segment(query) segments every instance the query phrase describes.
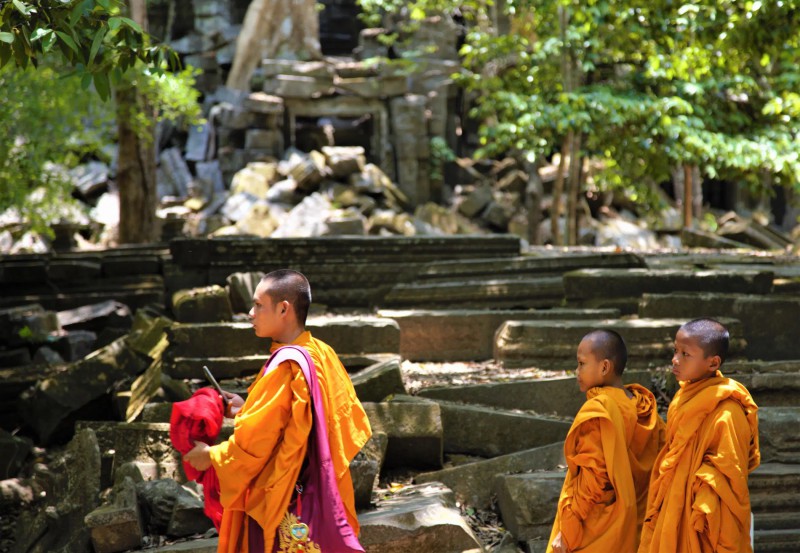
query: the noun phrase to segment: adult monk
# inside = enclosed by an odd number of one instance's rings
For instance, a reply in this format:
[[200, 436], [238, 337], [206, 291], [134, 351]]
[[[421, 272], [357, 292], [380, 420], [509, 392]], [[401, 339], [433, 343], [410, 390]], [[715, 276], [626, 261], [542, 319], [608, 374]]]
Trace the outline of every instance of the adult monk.
[[647, 496], [648, 483], [653, 464], [664, 438], [664, 424], [658, 414], [655, 398], [649, 390], [637, 384], [622, 385], [622, 376], [627, 360], [627, 349], [621, 336], [612, 330], [595, 330], [584, 336], [578, 347], [576, 376], [581, 392], [586, 394], [587, 400], [578, 412], [565, 440], [564, 450], [568, 468], [547, 550], [548, 553], [590, 552], [595, 553], [633, 553], [636, 549]]
[[723, 376], [719, 370], [725, 359], [729, 344], [729, 333], [723, 325], [713, 319], [697, 319], [684, 324], [677, 332], [671, 368], [681, 386], [670, 404], [667, 417], [667, 444], [659, 454], [654, 466], [648, 498], [647, 512], [639, 549], [639, 553], [752, 553], [751, 538], [751, 518], [748, 476], [760, 463], [757, 407], [747, 389], [739, 383]]
[[[220, 484], [220, 500], [224, 509], [219, 535], [218, 553], [234, 553], [273, 552], [278, 527], [287, 513], [305, 457], [313, 419], [308, 385], [298, 364], [287, 360], [265, 374], [263, 368], [248, 390], [247, 400], [225, 391], [229, 406], [228, 415], [235, 416], [233, 435], [228, 440], [212, 447], [200, 442], [183, 458], [198, 470], [215, 468]], [[272, 338], [271, 352], [286, 344], [305, 347], [314, 363], [322, 395], [333, 466], [349, 524], [357, 535], [359, 530], [349, 463], [371, 436], [370, 425], [346, 371], [332, 348], [304, 329], [311, 300], [310, 285], [303, 274], [289, 270], [278, 270], [265, 275], [255, 290], [250, 316], [256, 336]]]

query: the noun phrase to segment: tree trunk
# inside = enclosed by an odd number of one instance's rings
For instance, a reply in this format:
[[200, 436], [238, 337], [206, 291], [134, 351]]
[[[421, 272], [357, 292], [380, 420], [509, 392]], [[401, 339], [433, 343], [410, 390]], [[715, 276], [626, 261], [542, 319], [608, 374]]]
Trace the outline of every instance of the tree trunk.
[[683, 165], [684, 176], [683, 197], [684, 219], [684, 228], [691, 228], [693, 225], [693, 186], [692, 171], [689, 165]]
[[246, 91], [250, 90], [249, 82], [254, 70], [262, 60], [281, 56], [290, 59], [322, 59], [319, 41], [319, 23], [316, 0], [253, 0], [248, 7], [240, 34], [237, 39], [235, 57], [226, 84], [228, 88]]
[[564, 190], [564, 186], [566, 163], [569, 153], [573, 134], [570, 130], [566, 139], [562, 145], [557, 174], [553, 190], [552, 204], [550, 212], [552, 241], [553, 245], [563, 245], [561, 233], [560, 220], [562, 209], [562, 197]]
[[537, 159], [534, 163], [525, 162], [525, 168], [528, 175], [528, 181], [526, 186], [524, 203], [528, 214], [528, 243], [531, 245], [536, 245], [541, 243], [539, 230], [542, 219], [543, 184], [539, 174], [539, 169], [542, 164], [541, 160]]
[[[132, 123], [134, 117], [140, 113], [151, 114], [151, 110], [144, 98], [134, 87], [122, 85], [115, 92], [119, 144], [117, 181], [120, 203], [119, 243], [143, 243], [157, 241], [160, 235], [155, 213], [157, 209], [155, 131], [155, 125], [151, 116], [144, 136], [140, 136]], [[133, 19], [147, 31], [146, 0], [130, 0], [130, 12]]]
[[581, 153], [582, 133], [575, 133], [571, 142], [570, 149], [570, 159], [567, 186], [567, 229], [566, 233], [567, 237], [566, 243], [569, 245], [576, 245], [578, 241], [578, 225], [577, 206], [581, 189], [581, 180], [582, 160]]

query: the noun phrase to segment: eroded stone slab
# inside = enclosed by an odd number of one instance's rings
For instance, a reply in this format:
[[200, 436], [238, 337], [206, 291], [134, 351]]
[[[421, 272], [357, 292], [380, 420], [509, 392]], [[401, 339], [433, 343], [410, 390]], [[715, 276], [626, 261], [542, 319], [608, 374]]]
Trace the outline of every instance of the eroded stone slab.
[[361, 527], [360, 541], [367, 552], [382, 553], [406, 553], [413, 551], [459, 552], [476, 549], [481, 550], [481, 545], [456, 507], [453, 493], [440, 484], [432, 483], [423, 485], [408, 487], [389, 499], [382, 500], [379, 504], [377, 510], [361, 514], [359, 520]]

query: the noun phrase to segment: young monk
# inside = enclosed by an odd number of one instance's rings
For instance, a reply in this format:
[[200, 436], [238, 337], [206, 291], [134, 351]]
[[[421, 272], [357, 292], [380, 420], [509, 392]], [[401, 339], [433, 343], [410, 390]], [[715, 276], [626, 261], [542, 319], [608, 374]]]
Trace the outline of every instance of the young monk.
[[729, 343], [729, 333], [723, 325], [713, 319], [697, 319], [683, 325], [677, 332], [671, 370], [681, 386], [670, 404], [667, 417], [667, 445], [659, 454], [654, 466], [648, 498], [647, 511], [639, 549], [639, 553], [701, 553], [722, 552], [751, 553], [751, 519], [748, 476], [760, 463], [758, 434], [757, 407], [747, 389], [739, 383], [723, 376], [719, 370], [725, 360]]
[[637, 384], [623, 385], [621, 377], [627, 361], [627, 349], [619, 333], [609, 330], [595, 330], [584, 336], [578, 347], [576, 376], [581, 392], [586, 394], [587, 400], [576, 416], [566, 438], [564, 450], [568, 468], [547, 550], [548, 553], [592, 552], [597, 553], [630, 553], [635, 552], [646, 503], [648, 483], [653, 463], [664, 439], [664, 424], [658, 414], [655, 398], [649, 390]]
[[[235, 553], [272, 552], [277, 530], [287, 512], [305, 457], [313, 419], [308, 385], [297, 363], [286, 361], [267, 373], [262, 370], [248, 390], [247, 400], [225, 391], [231, 417], [235, 415], [234, 433], [228, 440], [212, 447], [200, 442], [183, 458], [199, 471], [213, 466], [218, 476], [223, 510], [218, 549], [218, 553]], [[313, 360], [322, 394], [333, 466], [349, 524], [357, 535], [359, 530], [349, 463], [371, 436], [370, 425], [347, 373], [331, 347], [313, 337], [304, 327], [311, 299], [310, 286], [303, 274], [289, 270], [279, 270], [267, 274], [256, 287], [250, 316], [256, 336], [272, 338], [271, 352], [286, 344], [299, 345], [307, 350]]]

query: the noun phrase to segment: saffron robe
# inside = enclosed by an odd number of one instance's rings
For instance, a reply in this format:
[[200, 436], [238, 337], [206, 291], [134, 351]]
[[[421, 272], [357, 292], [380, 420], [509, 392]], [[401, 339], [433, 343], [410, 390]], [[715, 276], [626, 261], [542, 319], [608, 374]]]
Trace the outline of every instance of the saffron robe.
[[715, 376], [696, 382], [682, 382], [668, 409], [667, 422], [667, 445], [660, 453], [653, 468], [646, 516], [639, 549], [639, 553], [701, 553], [722, 552], [751, 553], [750, 522], [751, 517], [748, 476], [760, 463], [757, 407], [745, 386], [717, 372]]
[[[233, 434], [228, 440], [210, 448], [211, 460], [219, 478], [221, 503], [224, 507], [218, 549], [218, 553], [246, 553], [248, 549], [248, 517], [252, 517], [263, 529], [265, 550], [272, 551], [276, 530], [286, 512], [305, 457], [312, 421], [309, 390], [301, 370], [295, 362], [285, 362], [265, 375], [262, 370], [248, 390], [248, 396], [241, 410], [235, 417]], [[332, 348], [305, 331], [292, 343], [306, 349], [314, 362], [323, 398], [331, 455], [341, 497], [351, 526], [355, 532], [359, 531], [352, 481], [349, 470], [350, 462], [371, 436], [370, 425], [348, 375]], [[274, 342], [271, 351], [285, 345]]]
[[576, 416], [566, 438], [564, 447], [568, 470], [561, 492], [556, 517], [547, 548], [548, 553], [552, 552], [552, 541], [560, 531], [563, 541], [570, 552], [633, 553], [636, 549], [646, 502], [649, 479], [653, 464], [664, 441], [665, 426], [658, 414], [655, 398], [649, 390], [637, 384], [624, 386], [634, 396], [630, 399], [623, 389], [611, 387], [596, 387], [587, 391], [587, 400]]

